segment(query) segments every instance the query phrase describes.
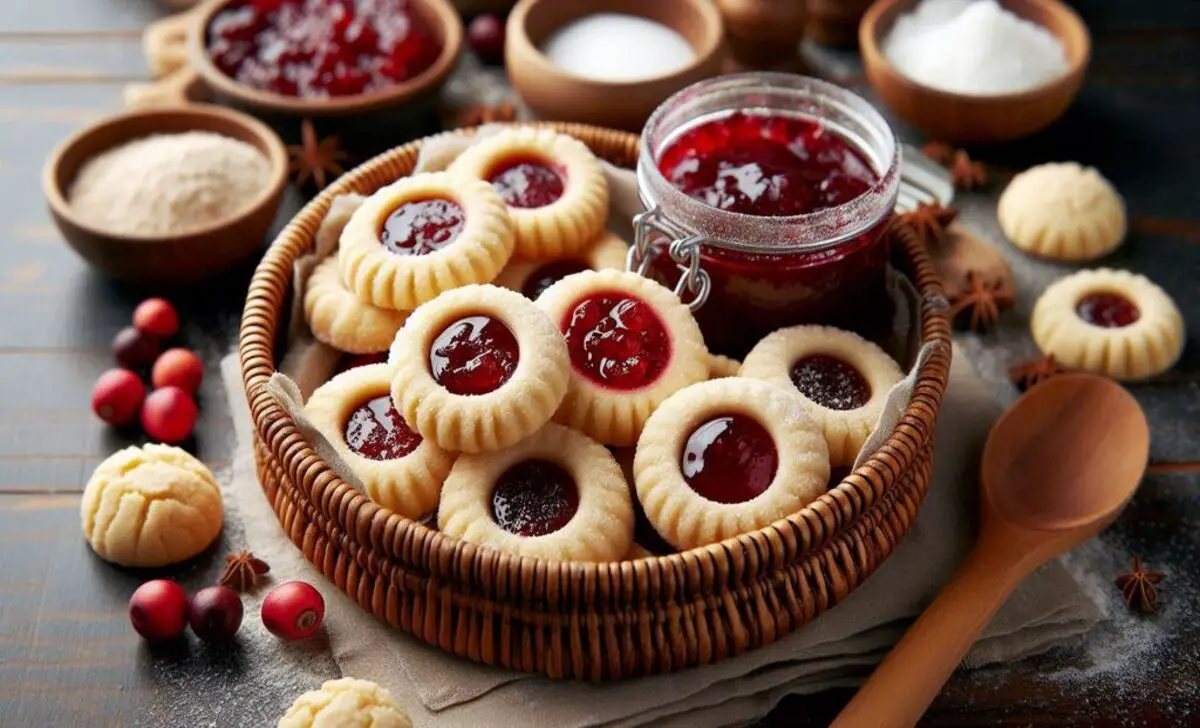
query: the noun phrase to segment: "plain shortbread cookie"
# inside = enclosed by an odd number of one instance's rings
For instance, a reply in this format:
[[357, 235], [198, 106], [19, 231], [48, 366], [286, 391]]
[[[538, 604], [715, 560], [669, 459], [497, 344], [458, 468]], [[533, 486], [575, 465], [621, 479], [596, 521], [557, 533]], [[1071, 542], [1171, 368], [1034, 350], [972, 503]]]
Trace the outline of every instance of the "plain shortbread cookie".
[[412, 728], [412, 722], [405, 710], [395, 701], [388, 690], [371, 681], [346, 677], [324, 682], [320, 689], [309, 691], [298, 697], [277, 724], [277, 728]]
[[1115, 250], [1121, 243], [1126, 231], [1126, 212], [1124, 202], [1109, 182], [1094, 168], [1069, 162], [1043, 164], [1031, 168], [1013, 178], [999, 198], [996, 217], [1004, 233], [1018, 248], [1041, 257], [1067, 261], [1084, 261], [1099, 258]]

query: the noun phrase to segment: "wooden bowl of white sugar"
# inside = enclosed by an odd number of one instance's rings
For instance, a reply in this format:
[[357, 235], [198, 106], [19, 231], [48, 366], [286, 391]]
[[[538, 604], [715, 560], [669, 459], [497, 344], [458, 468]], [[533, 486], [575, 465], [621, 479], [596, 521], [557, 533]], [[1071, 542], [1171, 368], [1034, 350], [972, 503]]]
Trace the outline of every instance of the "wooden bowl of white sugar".
[[977, 0], [973, 2], [950, 0], [877, 0], [864, 15], [859, 27], [859, 42], [866, 74], [875, 91], [891, 109], [908, 122], [942, 142], [983, 143], [1007, 141], [1026, 137], [1048, 126], [1068, 109], [1081, 87], [1090, 57], [1090, 35], [1079, 14], [1059, 0]]
[[506, 30], [505, 62], [510, 82], [525, 102], [539, 117], [638, 131], [657, 106], [681, 88], [718, 73], [725, 48], [723, 22], [713, 0], [520, 0], [509, 15]]
[[278, 136], [264, 124], [240, 112], [214, 106], [192, 105], [125, 113], [103, 119], [68, 138], [49, 156], [43, 172], [43, 190], [51, 215], [67, 242], [90, 264], [117, 279], [140, 282], [175, 283], [193, 282], [225, 270], [262, 247], [275, 217], [287, 178], [287, 151]]

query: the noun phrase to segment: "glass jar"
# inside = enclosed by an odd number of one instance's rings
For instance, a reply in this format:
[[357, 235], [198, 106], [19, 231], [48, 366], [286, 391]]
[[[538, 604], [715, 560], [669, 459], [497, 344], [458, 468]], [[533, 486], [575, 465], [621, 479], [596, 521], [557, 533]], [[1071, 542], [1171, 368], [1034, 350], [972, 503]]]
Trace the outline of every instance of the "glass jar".
[[[889, 253], [883, 233], [895, 205], [900, 183], [900, 150], [894, 134], [880, 114], [861, 97], [832, 84], [798, 75], [756, 72], [717, 77], [694, 84], [673, 95], [653, 113], [642, 132], [637, 170], [639, 194], [647, 211], [635, 218], [635, 244], [630, 253], [630, 267], [672, 286], [691, 307], [713, 351], [741, 357], [764, 335], [781, 327], [805, 323], [834, 325], [872, 335], [891, 318], [885, 282]], [[659, 169], [662, 154], [686, 131], [736, 112], [751, 115], [793, 117], [816, 123], [850, 145], [871, 166], [875, 179], [867, 190], [848, 202], [803, 214], [772, 216], [744, 214], [714, 207], [679, 190]]]

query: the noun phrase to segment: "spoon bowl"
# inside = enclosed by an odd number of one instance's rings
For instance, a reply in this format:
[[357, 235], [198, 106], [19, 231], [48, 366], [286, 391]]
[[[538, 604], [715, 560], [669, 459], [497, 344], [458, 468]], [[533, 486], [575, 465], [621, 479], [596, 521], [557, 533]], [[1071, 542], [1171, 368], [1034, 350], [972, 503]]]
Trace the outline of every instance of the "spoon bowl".
[[844, 728], [863, 726], [883, 728], [914, 726], [1003, 602], [1031, 570], [1093, 536], [1114, 520], [1133, 495], [1145, 470], [1149, 449], [1149, 429], [1144, 413], [1131, 395], [1113, 381], [1084, 373], [1057, 377], [1033, 388], [995, 423], [986, 442], [981, 463], [981, 527], [978, 542], [951, 581], [917, 621], [832, 724]]

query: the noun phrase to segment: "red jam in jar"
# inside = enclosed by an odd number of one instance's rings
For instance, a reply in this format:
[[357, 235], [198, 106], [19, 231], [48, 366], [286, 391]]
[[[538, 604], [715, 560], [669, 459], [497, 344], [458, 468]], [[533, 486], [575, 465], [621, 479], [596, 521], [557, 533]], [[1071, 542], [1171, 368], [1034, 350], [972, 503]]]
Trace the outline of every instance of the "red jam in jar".
[[831, 84], [790, 74], [752, 73], [713, 78], [686, 88], [660, 106], [644, 128], [638, 168], [639, 194], [660, 225], [649, 237], [655, 251], [649, 275], [672, 287], [680, 280], [680, 265], [666, 253], [666, 243], [694, 236], [700, 237], [699, 266], [709, 279], [708, 295], [694, 312], [711, 350], [740, 358], [771, 330], [803, 323], [826, 323], [873, 336], [889, 323], [891, 309], [885, 286], [889, 253], [883, 233], [895, 202], [899, 184], [899, 152], [894, 135], [877, 111], [858, 96]]
[[214, 64], [225, 74], [249, 87], [287, 96], [311, 98], [351, 96], [377, 90], [409, 80], [429, 68], [441, 53], [441, 42], [425, 19], [414, 12], [408, 0], [241, 0], [230, 3], [214, 16], [207, 30], [207, 51]]

